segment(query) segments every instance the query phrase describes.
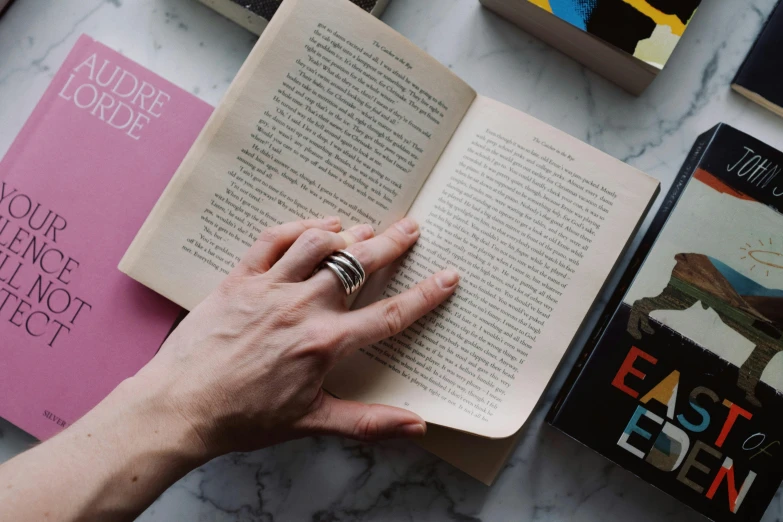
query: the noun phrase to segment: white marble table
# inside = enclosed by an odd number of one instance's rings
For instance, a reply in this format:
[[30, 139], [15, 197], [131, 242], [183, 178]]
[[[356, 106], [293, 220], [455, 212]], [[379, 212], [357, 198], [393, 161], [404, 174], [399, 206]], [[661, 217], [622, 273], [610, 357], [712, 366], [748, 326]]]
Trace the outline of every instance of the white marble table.
[[[702, 519], [673, 500], [543, 424], [541, 417], [551, 401], [551, 389], [509, 464], [494, 487], [487, 488], [408, 443], [366, 445], [327, 438], [297, 441], [264, 451], [222, 457], [198, 469], [171, 488], [140, 519], [146, 521], [296, 521], [467, 520], [616, 521], [693, 521]], [[640, 99], [633, 98], [562, 55], [480, 8], [476, 0], [394, 0], [383, 19], [444, 63], [481, 92], [527, 112], [659, 178], [667, 189], [696, 136], [722, 120], [783, 149], [783, 121], [730, 92], [728, 85], [775, 0], [706, 0], [666, 70]], [[216, 105], [256, 38], [192, 0], [17, 0], [0, 22], [0, 155], [5, 152], [79, 34], [85, 32]], [[11, 457], [34, 442], [32, 438], [0, 420], [0, 461]], [[778, 495], [764, 520], [779, 520], [783, 515], [783, 503]], [[556, 389], [563, 377], [562, 369], [551, 386]]]

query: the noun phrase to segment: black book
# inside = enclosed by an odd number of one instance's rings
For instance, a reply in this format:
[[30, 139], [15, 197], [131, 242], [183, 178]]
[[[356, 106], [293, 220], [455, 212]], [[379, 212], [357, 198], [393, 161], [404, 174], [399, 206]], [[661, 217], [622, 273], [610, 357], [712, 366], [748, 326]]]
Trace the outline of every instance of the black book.
[[783, 47], [783, 3], [777, 4], [738, 72], [732, 84], [732, 88], [737, 92], [779, 115], [783, 116], [783, 63], [781, 63], [781, 54]]
[[[222, 15], [255, 34], [260, 35], [284, 0], [199, 0]], [[380, 18], [390, 0], [350, 0], [356, 5], [376, 17]], [[1, 5], [3, 0], [0, 0]]]
[[783, 348], [783, 153], [723, 123], [699, 138], [617, 290], [607, 314], [586, 347], [547, 418], [553, 426], [715, 521], [757, 521], [761, 518], [783, 479], [783, 423], [779, 422], [783, 404], [783, 356], [776, 356]]

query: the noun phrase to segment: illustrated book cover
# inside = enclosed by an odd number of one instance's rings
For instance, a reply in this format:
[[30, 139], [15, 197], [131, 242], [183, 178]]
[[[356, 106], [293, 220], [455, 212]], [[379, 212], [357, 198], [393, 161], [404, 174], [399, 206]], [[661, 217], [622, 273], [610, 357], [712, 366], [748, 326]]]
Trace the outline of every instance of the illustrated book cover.
[[0, 415], [41, 440], [67, 427], [95, 405], [121, 381], [133, 374], [154, 355], [180, 312], [179, 307], [116, 270], [118, 262], [212, 111], [210, 106], [121, 55], [86, 36], [80, 37], [0, 164]]
[[595, 333], [548, 416], [555, 427], [715, 521], [759, 521], [783, 479], [780, 414], [783, 403], [783, 315], [783, 153], [723, 123], [700, 137], [646, 238], [622, 286], [627, 292], [616, 295], [620, 307]]
[[482, 4], [634, 94], [640, 94], [665, 66], [686, 30], [699, 5], [700, 0], [481, 0]]
[[783, 50], [783, 4], [778, 3], [772, 12], [765, 25], [744, 61], [732, 83], [732, 89], [778, 115], [783, 117], [783, 66], [780, 55]]

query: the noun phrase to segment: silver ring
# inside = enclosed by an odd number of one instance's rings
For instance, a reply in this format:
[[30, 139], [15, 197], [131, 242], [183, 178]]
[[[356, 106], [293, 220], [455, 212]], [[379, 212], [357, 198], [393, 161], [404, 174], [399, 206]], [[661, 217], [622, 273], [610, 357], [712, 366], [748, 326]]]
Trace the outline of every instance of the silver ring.
[[366, 272], [356, 257], [344, 250], [338, 250], [323, 260], [318, 269], [327, 268], [335, 274], [343, 286], [347, 296], [357, 291], [364, 284], [366, 277]]
[[357, 258], [349, 252], [344, 250], [338, 250], [335, 254], [344, 258], [350, 261], [354, 266], [357, 270], [360, 276], [363, 282], [367, 276], [363, 267]]

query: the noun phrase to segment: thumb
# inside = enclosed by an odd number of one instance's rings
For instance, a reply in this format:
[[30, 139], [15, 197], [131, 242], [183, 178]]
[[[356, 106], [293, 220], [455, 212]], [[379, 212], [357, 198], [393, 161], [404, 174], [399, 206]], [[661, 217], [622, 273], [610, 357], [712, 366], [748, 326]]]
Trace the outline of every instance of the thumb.
[[395, 438], [421, 438], [426, 432], [426, 423], [417, 415], [412, 412], [399, 408], [377, 404], [368, 405], [358, 402], [341, 400], [325, 394], [317, 409], [303, 419], [304, 429], [312, 434], [325, 434], [336, 435], [367, 442]]

